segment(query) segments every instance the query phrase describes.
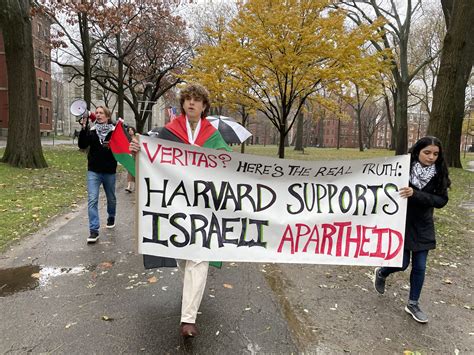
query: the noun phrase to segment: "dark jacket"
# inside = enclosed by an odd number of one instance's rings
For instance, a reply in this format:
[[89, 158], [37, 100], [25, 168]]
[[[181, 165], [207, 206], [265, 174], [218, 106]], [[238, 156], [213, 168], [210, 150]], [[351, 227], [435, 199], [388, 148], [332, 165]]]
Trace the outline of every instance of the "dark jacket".
[[405, 235], [405, 250], [416, 251], [421, 251], [435, 249], [436, 245], [435, 232], [433, 216], [434, 208], [442, 208], [447, 204], [448, 200], [447, 191], [443, 192], [436, 192], [437, 178], [436, 174], [425, 187], [421, 190], [410, 184], [414, 191], [412, 196], [408, 198], [407, 213]]
[[[81, 129], [78, 140], [78, 145], [80, 149], [85, 149], [89, 147], [88, 158], [88, 170], [98, 173], [105, 173], [114, 174], [116, 173], [117, 163], [109, 147], [104, 147], [101, 143], [95, 129]], [[110, 139], [111, 132], [107, 137], [106, 140]]]

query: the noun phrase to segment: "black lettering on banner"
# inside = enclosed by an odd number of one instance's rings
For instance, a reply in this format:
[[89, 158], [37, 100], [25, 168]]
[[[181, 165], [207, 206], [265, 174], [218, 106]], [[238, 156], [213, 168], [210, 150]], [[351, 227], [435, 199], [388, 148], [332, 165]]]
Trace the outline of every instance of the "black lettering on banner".
[[[207, 194], [210, 189], [209, 185], [207, 181], [199, 180], [195, 180], [194, 183], [194, 200], [193, 207], [195, 207], [199, 205], [199, 201], [198, 197], [201, 195], [204, 201], [204, 208], [210, 208], [209, 202], [209, 198], [208, 194]], [[204, 186], [202, 190], [201, 191], [200, 186]]]
[[167, 206], [166, 203], [166, 189], [168, 181], [167, 179], [163, 179], [163, 189], [161, 190], [155, 190], [150, 188], [150, 178], [146, 176], [145, 181], [147, 189], [147, 201], [145, 205], [147, 207], [151, 206], [150, 205], [150, 194], [153, 193], [157, 193], [162, 194], [162, 198], [161, 207], [165, 208]]
[[[356, 201], [355, 203], [356, 207], [354, 212], [353, 215], [359, 215], [359, 202], [363, 201], [363, 211], [362, 215], [367, 215], [366, 208], [367, 210], [367, 202], [365, 198], [365, 193], [366, 195], [367, 190], [366, 186], [359, 184], [357, 184], [355, 189], [356, 193]], [[362, 191], [362, 193], [359, 192]]]
[[177, 234], [172, 234], [169, 239], [172, 245], [176, 247], [183, 247], [189, 244], [190, 238], [190, 237], [189, 233], [186, 228], [180, 225], [176, 220], [181, 219], [185, 220], [187, 216], [185, 213], [177, 213], [171, 216], [170, 223], [171, 225], [182, 232], [184, 239], [182, 242], [177, 241], [178, 238]]
[[161, 240], [159, 239], [160, 235], [160, 225], [159, 218], [162, 217], [168, 219], [169, 214], [155, 213], [156, 212], [143, 211], [143, 216], [151, 215], [152, 217], [152, 238], [151, 240], [144, 237], [142, 238], [143, 243], [148, 243], [150, 242], [165, 245], [163, 246], [168, 246], [168, 241], [166, 240]]
[[[352, 205], [352, 201], [353, 199], [351, 191], [349, 187], [348, 186], [344, 186], [341, 190], [340, 194], [339, 195], [339, 203], [341, 210], [342, 213], [346, 213], [351, 209]], [[348, 195], [348, 202], [347, 206], [345, 206], [345, 194]]]
[[393, 202], [395, 209], [391, 212], [387, 210], [389, 206], [389, 204], [387, 204], [383, 205], [382, 209], [386, 214], [391, 215], [392, 215], [398, 212], [399, 208], [398, 204], [390, 193], [390, 191], [398, 192], [398, 189], [396, 185], [392, 183], [389, 183], [385, 185], [384, 190], [385, 193], [388, 198]]
[[191, 205], [189, 201], [184, 183], [184, 181], [181, 181], [177, 187], [175, 189], [167, 203], [167, 207], [168, 206], [172, 205], [175, 198], [175, 197], [179, 196], [183, 196], [185, 198], [187, 206], [190, 207]]

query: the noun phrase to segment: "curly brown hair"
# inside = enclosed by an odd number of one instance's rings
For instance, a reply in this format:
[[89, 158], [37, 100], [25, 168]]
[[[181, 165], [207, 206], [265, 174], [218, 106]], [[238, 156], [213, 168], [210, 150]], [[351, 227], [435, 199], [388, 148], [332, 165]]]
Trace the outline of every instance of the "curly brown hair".
[[189, 84], [181, 90], [179, 102], [180, 100], [181, 114], [185, 114], [183, 105], [185, 100], [192, 98], [196, 100], [202, 101], [205, 106], [205, 108], [201, 116], [203, 118], [207, 116], [209, 112], [210, 106], [209, 92], [205, 87], [199, 84]]

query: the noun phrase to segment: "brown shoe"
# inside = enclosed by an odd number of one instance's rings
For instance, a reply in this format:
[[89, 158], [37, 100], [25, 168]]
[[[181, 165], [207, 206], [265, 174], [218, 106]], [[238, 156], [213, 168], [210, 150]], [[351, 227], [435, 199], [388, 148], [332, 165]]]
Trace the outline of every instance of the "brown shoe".
[[196, 326], [194, 325], [196, 324], [188, 323], [181, 323], [180, 328], [180, 333], [183, 338], [189, 338], [194, 337], [198, 335], [198, 331]]

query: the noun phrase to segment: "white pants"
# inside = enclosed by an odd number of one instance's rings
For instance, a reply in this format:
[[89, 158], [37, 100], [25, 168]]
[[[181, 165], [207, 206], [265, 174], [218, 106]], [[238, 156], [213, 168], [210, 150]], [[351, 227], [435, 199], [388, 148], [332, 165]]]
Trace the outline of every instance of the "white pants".
[[209, 265], [208, 261], [179, 260], [179, 265], [180, 269], [184, 269], [183, 294], [182, 297], [181, 322], [195, 324], [197, 315], [204, 293]]

